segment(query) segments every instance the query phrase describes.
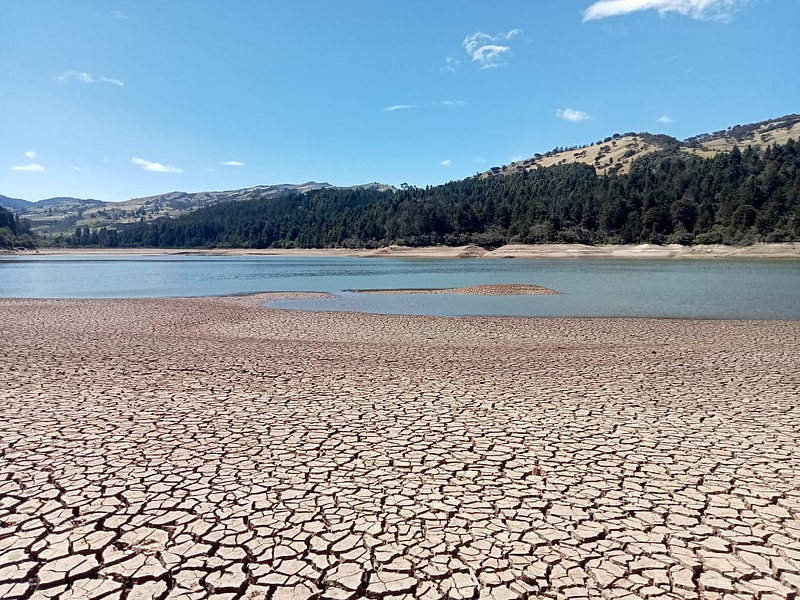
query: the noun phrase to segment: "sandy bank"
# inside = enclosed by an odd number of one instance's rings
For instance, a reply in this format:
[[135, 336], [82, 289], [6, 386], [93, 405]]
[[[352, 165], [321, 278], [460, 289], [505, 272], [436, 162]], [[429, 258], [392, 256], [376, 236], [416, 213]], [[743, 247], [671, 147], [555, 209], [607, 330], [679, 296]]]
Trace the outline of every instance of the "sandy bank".
[[131, 255], [154, 256], [168, 255], [217, 256], [297, 256], [387, 258], [429, 258], [434, 259], [457, 258], [605, 258], [704, 258], [800, 259], [800, 243], [782, 243], [778, 244], [757, 244], [743, 247], [716, 245], [685, 246], [675, 245], [658, 246], [649, 244], [593, 246], [577, 244], [508, 245], [490, 251], [477, 246], [444, 247], [414, 247], [392, 246], [373, 250], [333, 249], [96, 249], [45, 249], [9, 253], [16, 255]]
[[348, 290], [359, 294], [376, 295], [421, 294], [479, 295], [557, 295], [561, 293], [542, 286], [526, 284], [492, 284], [454, 288], [428, 289], [399, 289], [377, 290]]
[[0, 554], [0, 598], [228, 598], [313, 600], [362, 597], [436, 600], [442, 598], [723, 598], [790, 598], [800, 591], [797, 569], [800, 534], [800, 322], [607, 319], [446, 318], [275, 310], [259, 304], [280, 295], [160, 300], [0, 300], [3, 342], [0, 346]]

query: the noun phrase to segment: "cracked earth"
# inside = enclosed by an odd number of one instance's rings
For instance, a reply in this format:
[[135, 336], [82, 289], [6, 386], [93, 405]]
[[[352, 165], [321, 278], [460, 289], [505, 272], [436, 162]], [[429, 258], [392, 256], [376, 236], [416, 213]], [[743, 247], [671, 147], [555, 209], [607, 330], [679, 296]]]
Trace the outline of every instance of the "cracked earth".
[[270, 296], [244, 298], [149, 300], [0, 300], [0, 598], [193, 599], [510, 598], [794, 598], [800, 589], [800, 322], [571, 319], [448, 318], [281, 311], [258, 306]]

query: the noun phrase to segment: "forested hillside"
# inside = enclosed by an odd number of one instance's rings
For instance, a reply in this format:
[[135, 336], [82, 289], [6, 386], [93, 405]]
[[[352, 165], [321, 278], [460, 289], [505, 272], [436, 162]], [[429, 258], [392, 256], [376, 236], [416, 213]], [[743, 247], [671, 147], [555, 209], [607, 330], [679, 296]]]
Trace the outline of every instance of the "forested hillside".
[[30, 248], [35, 247], [34, 239], [26, 222], [22, 220], [16, 215], [5, 209], [0, 206], [0, 248], [18, 248], [16, 247]]
[[397, 193], [364, 189], [324, 189], [266, 199], [213, 206], [176, 219], [137, 224], [120, 230], [82, 228], [65, 241], [73, 245], [191, 247], [375, 247], [388, 244], [419, 245], [459, 245], [472, 243], [491, 247], [508, 243], [718, 243], [735, 244], [800, 240], [800, 143], [791, 140], [783, 146], [773, 145], [760, 153], [750, 147], [704, 158], [673, 150], [652, 153], [636, 161], [628, 174], [598, 176], [591, 165], [567, 164], [505, 176], [477, 177], [428, 188], [405, 187]]

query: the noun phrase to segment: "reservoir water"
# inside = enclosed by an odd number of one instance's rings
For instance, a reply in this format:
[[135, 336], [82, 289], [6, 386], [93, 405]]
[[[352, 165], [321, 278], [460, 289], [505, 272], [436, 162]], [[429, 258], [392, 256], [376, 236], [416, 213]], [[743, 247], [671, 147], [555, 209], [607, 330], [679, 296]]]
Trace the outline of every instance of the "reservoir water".
[[[332, 293], [334, 298], [286, 301], [271, 304], [281, 308], [428, 315], [572, 316], [787, 319], [800, 320], [800, 261], [740, 260], [574, 259], [480, 259], [434, 260], [426, 259], [252, 256], [234, 257], [210, 256], [46, 256], [0, 257], [0, 297], [49, 298], [123, 298], [209, 296], [275, 291], [311, 291]], [[555, 296], [362, 295], [346, 290], [375, 289], [443, 288], [506, 283], [525, 283], [545, 286], [563, 293]]]

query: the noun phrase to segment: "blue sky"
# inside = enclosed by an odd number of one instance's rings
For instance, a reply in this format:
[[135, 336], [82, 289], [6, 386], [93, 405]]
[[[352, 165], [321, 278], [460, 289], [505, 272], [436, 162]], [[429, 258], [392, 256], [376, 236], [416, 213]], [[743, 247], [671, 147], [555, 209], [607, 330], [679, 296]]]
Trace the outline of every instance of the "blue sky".
[[559, 146], [588, 143], [619, 131], [666, 132], [679, 138], [799, 111], [800, 0], [542, 0], [483, 2], [439, 0], [269, 1], [85, 1], [0, 0], [0, 194], [34, 200], [61, 195], [116, 200], [173, 191], [217, 190], [311, 180], [350, 185], [374, 181], [423, 185], [442, 183]]

